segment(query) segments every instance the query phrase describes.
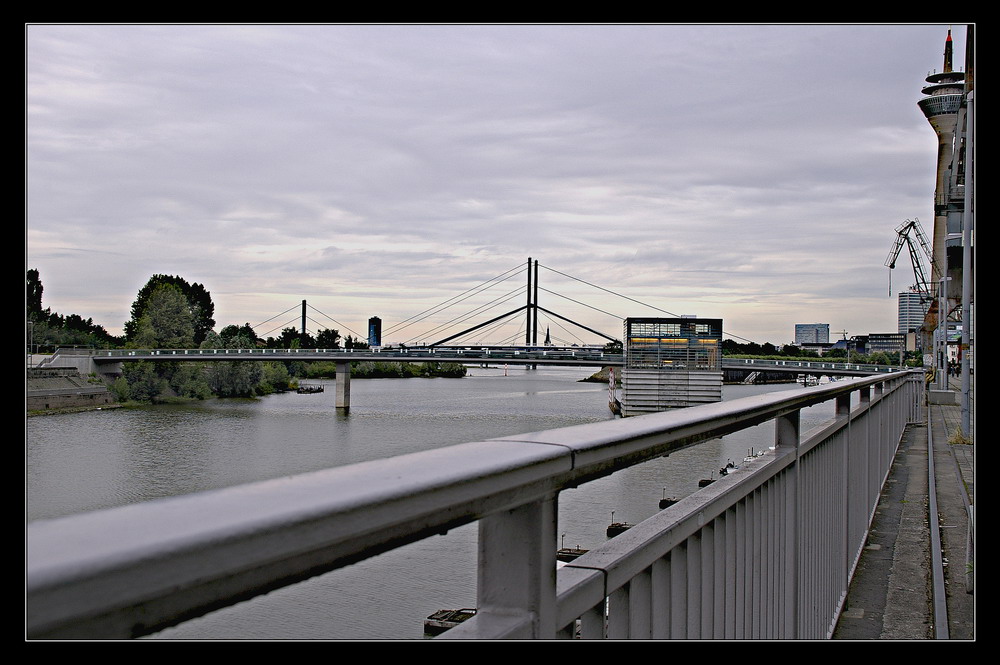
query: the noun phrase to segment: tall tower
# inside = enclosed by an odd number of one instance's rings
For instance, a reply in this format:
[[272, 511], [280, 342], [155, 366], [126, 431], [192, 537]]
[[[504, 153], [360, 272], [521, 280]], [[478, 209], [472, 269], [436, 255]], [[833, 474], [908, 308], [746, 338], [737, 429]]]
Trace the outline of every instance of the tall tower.
[[919, 331], [924, 322], [930, 300], [926, 293], [914, 286], [907, 290], [898, 292], [898, 333], [914, 333]]
[[963, 101], [965, 76], [963, 72], [953, 70], [953, 44], [949, 29], [945, 45], [943, 69], [940, 73], [933, 73], [926, 78], [927, 85], [921, 90], [927, 96], [919, 100], [918, 105], [937, 135], [938, 141], [938, 154], [934, 206], [934, 222], [932, 248], [932, 280], [936, 283], [944, 277], [947, 269], [946, 250], [949, 205], [952, 198], [953, 163], [955, 156], [955, 141], [959, 111]]

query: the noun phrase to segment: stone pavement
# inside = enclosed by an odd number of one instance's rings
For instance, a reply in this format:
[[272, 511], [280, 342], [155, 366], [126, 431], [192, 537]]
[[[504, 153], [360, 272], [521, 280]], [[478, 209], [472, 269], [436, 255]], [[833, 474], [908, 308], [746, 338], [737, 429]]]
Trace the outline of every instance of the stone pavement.
[[[961, 427], [961, 406], [932, 404], [923, 406], [930, 417], [943, 574], [948, 623], [946, 632], [934, 627], [934, 582], [930, 531], [928, 527], [928, 432], [926, 423], [910, 427], [901, 444], [878, 506], [866, 547], [856, 570], [834, 638], [838, 640], [909, 640], [942, 639], [970, 641], [975, 639], [975, 608], [973, 554], [974, 457], [975, 446], [953, 436]], [[960, 389], [953, 378], [951, 388]]]

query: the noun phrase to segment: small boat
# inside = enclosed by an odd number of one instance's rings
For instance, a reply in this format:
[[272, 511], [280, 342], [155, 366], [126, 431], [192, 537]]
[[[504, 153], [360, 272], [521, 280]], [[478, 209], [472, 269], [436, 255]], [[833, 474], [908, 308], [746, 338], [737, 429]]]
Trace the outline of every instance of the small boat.
[[666, 497], [666, 489], [664, 488], [663, 492], [663, 496], [659, 502], [659, 509], [664, 509], [668, 507], [677, 503], [680, 500], [672, 496], [671, 498]]
[[578, 548], [560, 548], [556, 554], [557, 561], [569, 563], [590, 550]]
[[439, 610], [428, 616], [424, 622], [424, 633], [427, 635], [439, 635], [476, 615], [478, 609], [472, 608], [464, 608], [451, 610], [447, 609]]
[[623, 533], [634, 526], [633, 524], [622, 522], [613, 522], [607, 528], [606, 533], [608, 538], [612, 538]]
[[300, 386], [297, 390], [297, 394], [311, 394], [320, 393], [324, 392], [324, 387], [321, 385], [308, 385], [306, 386]]
[[614, 522], [614, 516], [615, 512], [611, 511], [611, 524], [607, 527], [606, 534], [609, 539], [618, 535], [619, 535], [635, 525], [625, 522]]
[[558, 562], [566, 563], [574, 560], [589, 551], [578, 546], [575, 548], [565, 546], [565, 534], [563, 534], [560, 546], [556, 553], [557, 565], [558, 567]]

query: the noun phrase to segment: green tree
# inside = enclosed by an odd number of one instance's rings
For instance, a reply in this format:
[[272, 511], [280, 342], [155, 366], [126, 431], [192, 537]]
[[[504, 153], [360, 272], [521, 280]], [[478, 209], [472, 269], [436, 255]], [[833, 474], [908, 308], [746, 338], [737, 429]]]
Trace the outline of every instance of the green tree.
[[264, 362], [261, 367], [262, 375], [260, 382], [255, 390], [259, 394], [268, 394], [278, 390], [289, 390], [291, 382], [291, 377], [285, 365], [279, 362]]
[[29, 269], [26, 274], [26, 299], [27, 315], [28, 319], [36, 322], [42, 320], [42, 299], [43, 287], [37, 269]]
[[159, 375], [153, 363], [148, 361], [122, 363], [122, 373], [128, 387], [128, 399], [145, 402], [149, 402], [160, 396], [168, 386], [167, 381]]
[[147, 298], [141, 314], [134, 324], [129, 343], [132, 348], [190, 348], [194, 346], [195, 320], [187, 299], [177, 286], [165, 283], [155, 287]]
[[340, 348], [340, 334], [338, 330], [334, 329], [323, 329], [318, 332], [316, 339], [316, 347], [322, 349], [335, 349]]
[[316, 342], [307, 332], [303, 343], [303, 335], [296, 328], [288, 327], [282, 330], [281, 336], [277, 338], [269, 337], [266, 344], [267, 348], [281, 349], [316, 348]]
[[176, 369], [169, 379], [169, 385], [176, 395], [190, 398], [205, 399], [212, 396], [212, 392], [205, 375], [205, 367], [199, 363], [178, 363]]
[[369, 344], [359, 339], [355, 340], [350, 334], [345, 338], [344, 345], [344, 349], [370, 349]]
[[175, 286], [184, 295], [192, 318], [194, 345], [198, 347], [215, 325], [214, 308], [210, 293], [200, 283], [190, 284], [181, 277], [157, 274], [152, 276], [138, 293], [131, 309], [131, 319], [124, 324], [125, 339], [132, 343], [138, 331], [139, 322], [144, 314], [150, 298], [158, 287], [167, 284]]
[[206, 380], [213, 393], [221, 397], [251, 396], [255, 394], [257, 387], [263, 376], [263, 370], [260, 363], [255, 361], [237, 361], [235, 362], [211, 362], [206, 372]]
[[253, 328], [248, 322], [242, 326], [230, 325], [222, 329], [219, 334], [222, 344], [226, 348], [256, 348], [258, 339]]
[[42, 299], [43, 289], [38, 270], [30, 268], [26, 273], [26, 318], [31, 324], [31, 338], [32, 350], [50, 350], [60, 346], [87, 346], [99, 348], [106, 348], [112, 346], [120, 346], [122, 340], [110, 334], [101, 326], [94, 323], [92, 319], [73, 314], [64, 316], [42, 307]]

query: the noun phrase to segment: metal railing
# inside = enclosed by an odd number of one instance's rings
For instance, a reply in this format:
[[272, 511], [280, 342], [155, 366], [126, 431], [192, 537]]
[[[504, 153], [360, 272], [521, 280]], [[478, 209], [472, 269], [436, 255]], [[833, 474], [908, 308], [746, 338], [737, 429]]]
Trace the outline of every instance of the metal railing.
[[[624, 355], [620, 353], [609, 353], [602, 350], [570, 347], [545, 349], [531, 348], [426, 348], [417, 347], [404, 349], [392, 348], [370, 349], [174, 349], [131, 349], [91, 350], [86, 353], [98, 361], [161, 360], [187, 361], [232, 359], [241, 360], [372, 360], [486, 362], [490, 361], [588, 364], [620, 366], [624, 364]], [[839, 374], [870, 374], [899, 372], [902, 368], [893, 366], [823, 361], [752, 359], [721, 357], [722, 368], [733, 369], [747, 367], [785, 371]]]
[[[27, 525], [26, 632], [29, 638], [120, 638], [137, 637], [469, 522], [479, 523], [478, 615], [445, 634], [450, 638], [542, 638], [579, 636], [587, 638], [819, 638], [830, 636], [902, 430], [917, 417], [922, 374], [903, 372], [671, 411], [465, 444], [246, 485], [31, 523]], [[557, 571], [557, 500], [561, 491], [699, 442], [774, 420], [776, 448]], [[799, 431], [799, 410], [836, 399], [837, 418], [803, 436]]]

